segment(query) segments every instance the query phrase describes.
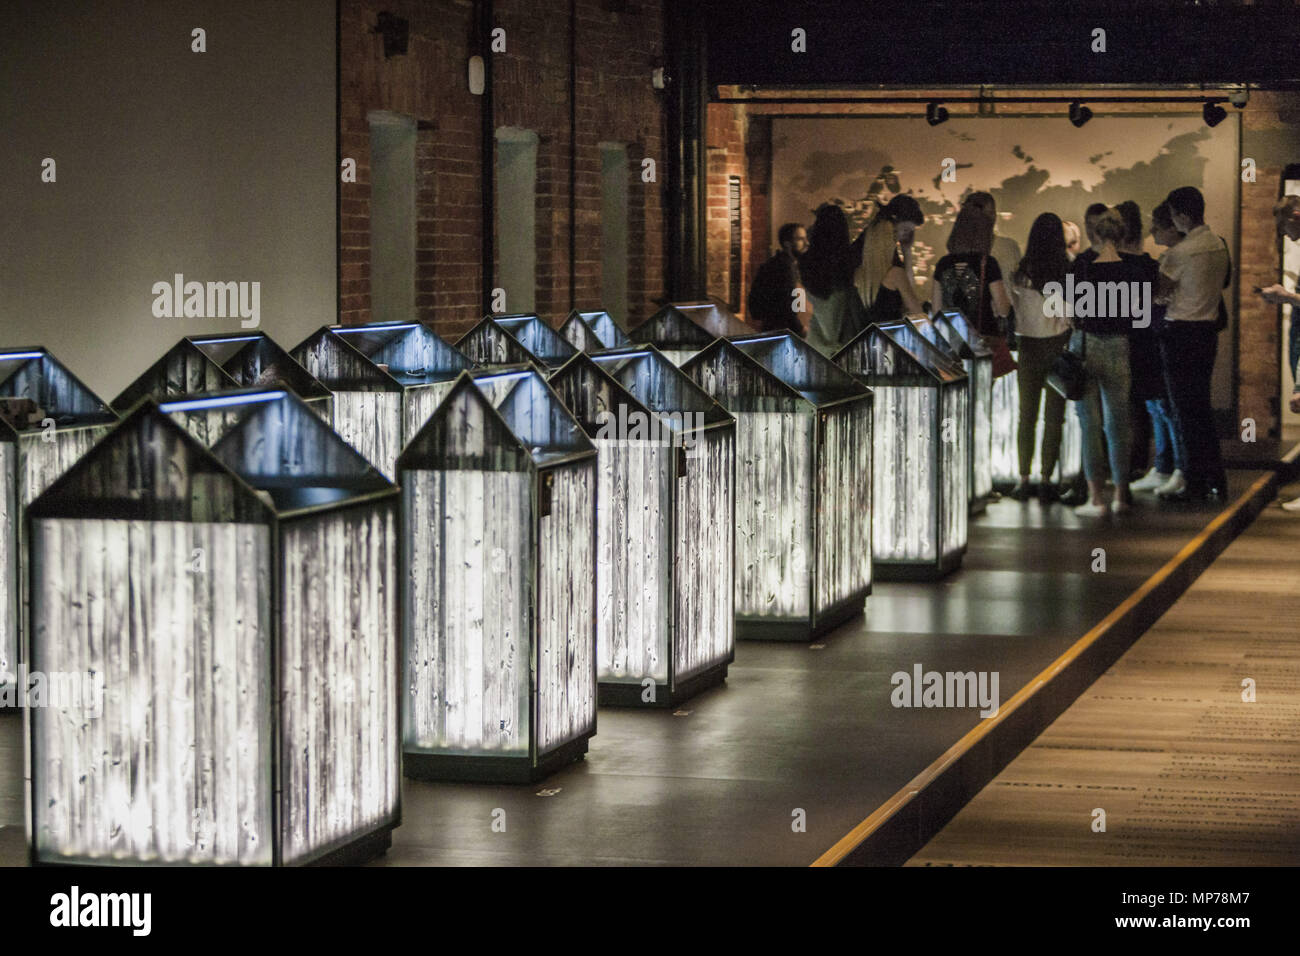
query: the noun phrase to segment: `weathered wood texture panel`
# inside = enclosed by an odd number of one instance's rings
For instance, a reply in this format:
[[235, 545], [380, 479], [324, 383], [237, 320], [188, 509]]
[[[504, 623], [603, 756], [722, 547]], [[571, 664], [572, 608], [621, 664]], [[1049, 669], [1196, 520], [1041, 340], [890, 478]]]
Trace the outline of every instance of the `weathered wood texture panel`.
[[17, 484], [15, 480], [18, 453], [17, 442], [0, 441], [0, 603], [0, 687], [14, 683], [17, 677], [18, 651], [18, 608], [19, 594], [18, 559], [19, 509], [16, 496]]
[[674, 489], [677, 449], [666, 443], [597, 438], [597, 636], [599, 680], [638, 683], [647, 677], [664, 684], [667, 680], [674, 577], [670, 572], [672, 495]]
[[810, 407], [798, 412], [733, 412], [736, 417], [736, 613], [744, 617], [807, 618], [811, 613], [810, 574], [813, 562], [812, 514], [815, 503], [813, 489], [815, 418]]
[[280, 551], [281, 759], [282, 774], [281, 817], [284, 863], [292, 862], [321, 849], [370, 831], [395, 817], [400, 786], [400, 759], [398, 747], [397, 512], [394, 500], [377, 505], [345, 508], [282, 525]]
[[705, 430], [687, 463], [687, 474], [679, 479], [674, 519], [675, 553], [674, 575], [677, 583], [676, 632], [674, 672], [679, 681], [729, 659], [734, 650], [734, 500], [736, 441], [734, 427], [722, 427]]
[[29, 504], [74, 464], [101, 438], [110, 430], [110, 425], [102, 425], [53, 430], [48, 433], [25, 433], [20, 436], [21, 473], [19, 499], [22, 505]]
[[972, 464], [971, 497], [980, 498], [988, 496], [993, 491], [992, 466], [992, 404], [993, 364], [991, 358], [968, 359], [963, 363], [967, 371], [970, 393], [970, 439], [973, 443], [969, 453]]
[[403, 739], [406, 750], [433, 753], [527, 755], [529, 747], [530, 638], [532, 623], [534, 556], [531, 471], [413, 470], [403, 473], [404, 541], [404, 618]]
[[404, 395], [403, 426], [402, 447], [411, 440], [450, 391], [454, 380], [444, 382], [406, 388]]
[[589, 735], [594, 727], [596, 707], [596, 645], [595, 594], [597, 572], [595, 558], [595, 461], [590, 460], [546, 471], [541, 480], [550, 482], [551, 513], [539, 517], [536, 662], [537, 672], [537, 743], [539, 756], [570, 740]]
[[968, 388], [949, 384], [940, 390], [939, 451], [938, 479], [940, 488], [941, 555], [948, 556], [961, 552], [967, 544], [970, 489], [969, 481], [970, 399]]
[[[936, 453], [939, 395], [937, 389], [925, 387], [896, 387], [877, 384], [875, 390], [875, 411], [873, 451], [873, 560], [932, 561], [938, 558], [939, 536], [935, 503], [938, 492], [938, 462]], [[964, 459], [959, 468], [964, 475], [967, 469]]]
[[534, 361], [535, 357], [528, 352], [513, 336], [492, 322], [482, 322], [456, 342], [456, 347], [474, 362], [484, 365], [518, 364]]
[[[33, 670], [83, 675], [90, 671], [104, 676], [103, 714], [92, 718], [82, 706], [32, 709], [36, 849], [42, 860], [70, 858], [164, 862], [266, 864], [272, 861], [271, 605], [269, 528], [260, 525], [77, 519], [39, 519], [33, 522]], [[196, 548], [204, 553], [204, 571], [196, 573], [191, 562]]]
[[403, 412], [404, 396], [402, 391], [335, 391], [334, 396], [334, 416], [333, 427], [338, 434], [389, 479], [394, 481], [396, 460], [403, 446]]
[[870, 586], [872, 577], [872, 402], [859, 401], [829, 408], [824, 412], [823, 437], [817, 460], [816, 477], [817, 538], [813, 595], [815, 611], [820, 612]]

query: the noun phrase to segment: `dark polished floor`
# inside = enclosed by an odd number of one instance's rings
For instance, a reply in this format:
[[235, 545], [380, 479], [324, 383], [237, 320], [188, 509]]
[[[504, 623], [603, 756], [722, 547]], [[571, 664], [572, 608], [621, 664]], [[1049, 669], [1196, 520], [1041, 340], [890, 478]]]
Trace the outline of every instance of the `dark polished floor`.
[[[891, 706], [891, 674], [921, 664], [926, 671], [998, 671], [1000, 700], [1006, 700], [1167, 561], [1217, 513], [1218, 506], [1160, 506], [1147, 494], [1129, 516], [1082, 520], [1060, 507], [1001, 500], [972, 522], [970, 547], [961, 570], [934, 584], [878, 584], [865, 614], [813, 645], [740, 643], [727, 683], [669, 711], [602, 710], [587, 759], [531, 786], [405, 783], [403, 821], [382, 864], [568, 864], [808, 865], [978, 722], [978, 709], [904, 709]], [[20, 720], [0, 719], [0, 863], [22, 863]], [[1232, 493], [1239, 494], [1259, 473], [1232, 473]], [[1105, 550], [1105, 572], [1092, 571], [1097, 547]], [[797, 809], [805, 812], [805, 832], [792, 828]], [[497, 809], [504, 810], [505, 830], [492, 826]]]

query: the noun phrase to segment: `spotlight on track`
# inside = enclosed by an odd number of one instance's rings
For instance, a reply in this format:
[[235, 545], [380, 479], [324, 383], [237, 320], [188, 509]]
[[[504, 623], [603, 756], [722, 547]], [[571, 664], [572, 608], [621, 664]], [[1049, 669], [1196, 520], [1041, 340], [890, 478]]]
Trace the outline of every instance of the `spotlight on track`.
[[1212, 102], [1208, 101], [1203, 104], [1203, 117], [1204, 121], [1208, 127], [1212, 128], [1216, 126], [1226, 118], [1227, 112], [1220, 106]]
[[1083, 105], [1076, 100], [1069, 105], [1069, 120], [1076, 128], [1080, 128], [1088, 122], [1093, 116], [1091, 109]]
[[946, 122], [949, 118], [949, 111], [938, 102], [929, 102], [926, 108], [926, 121], [931, 126], [936, 126]]

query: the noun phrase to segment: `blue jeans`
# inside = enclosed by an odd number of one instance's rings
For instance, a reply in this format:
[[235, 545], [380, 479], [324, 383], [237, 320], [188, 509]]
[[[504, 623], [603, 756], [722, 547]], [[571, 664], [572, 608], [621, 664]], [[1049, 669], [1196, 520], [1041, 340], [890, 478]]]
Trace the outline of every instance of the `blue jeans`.
[[[1085, 394], [1077, 403], [1077, 411], [1083, 435], [1083, 458], [1085, 477], [1090, 481], [1104, 481], [1105, 457], [1102, 450], [1102, 435], [1104, 430], [1112, 480], [1117, 487], [1127, 484], [1131, 456], [1129, 342], [1127, 336], [1087, 334], [1084, 362], [1087, 378]], [[1071, 349], [1077, 353], [1084, 352], [1083, 333], [1076, 331], [1071, 335]]]
[[1146, 400], [1146, 406], [1152, 422], [1155, 447], [1154, 468], [1161, 474], [1171, 474], [1174, 469], [1185, 470], [1185, 453], [1175, 426], [1167, 398], [1158, 398]]

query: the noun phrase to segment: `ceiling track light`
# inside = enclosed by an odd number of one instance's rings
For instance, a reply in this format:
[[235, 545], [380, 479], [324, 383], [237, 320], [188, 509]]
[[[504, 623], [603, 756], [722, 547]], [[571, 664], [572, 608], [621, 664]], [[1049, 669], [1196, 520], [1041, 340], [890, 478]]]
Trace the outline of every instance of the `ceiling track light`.
[[1075, 101], [1069, 104], [1069, 120], [1076, 128], [1080, 128], [1088, 122], [1093, 116], [1092, 110], [1078, 101]]
[[1208, 127], [1213, 128], [1223, 121], [1227, 117], [1227, 112], [1223, 108], [1213, 101], [1206, 101], [1203, 106], [1202, 112], [1204, 121]]
[[941, 124], [945, 122], [949, 119], [949, 111], [937, 101], [932, 101], [927, 104], [926, 111], [926, 120], [929, 125], [933, 127]]

